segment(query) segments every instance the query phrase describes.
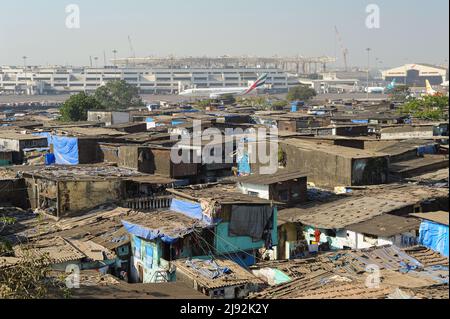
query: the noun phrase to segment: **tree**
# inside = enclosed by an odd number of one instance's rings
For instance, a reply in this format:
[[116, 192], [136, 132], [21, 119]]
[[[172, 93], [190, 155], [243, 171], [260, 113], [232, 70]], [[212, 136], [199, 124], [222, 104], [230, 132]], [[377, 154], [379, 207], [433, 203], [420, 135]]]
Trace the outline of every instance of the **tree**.
[[88, 110], [100, 109], [101, 107], [100, 103], [93, 97], [89, 96], [84, 93], [78, 93], [80, 94], [73, 95], [64, 103], [60, 110], [61, 120], [66, 122], [75, 121], [87, 121], [87, 116]]
[[139, 107], [144, 105], [144, 104], [139, 94], [139, 91], [137, 87], [129, 84], [123, 80], [116, 80], [108, 82], [105, 86], [103, 86], [97, 89], [94, 94], [95, 99], [100, 103], [102, 109], [107, 110], [124, 110], [130, 107]]
[[306, 86], [301, 85], [293, 88], [290, 90], [287, 96], [288, 101], [294, 101], [298, 100], [305, 101], [309, 100], [316, 96], [317, 96], [317, 92], [313, 89]]
[[400, 85], [396, 86], [388, 93], [391, 94], [391, 98], [393, 101], [397, 101], [401, 102], [406, 101], [408, 97], [410, 94], [410, 89], [408, 86], [404, 85]]
[[[8, 264], [0, 264], [0, 299], [42, 299], [47, 297], [49, 290], [53, 290], [57, 297], [68, 297], [68, 291], [62, 279], [51, 277], [51, 261], [47, 254], [40, 255], [36, 254], [31, 247], [21, 245], [17, 251], [21, 251], [20, 256], [16, 256], [15, 262]], [[13, 225], [16, 221], [14, 218], [0, 217], [0, 257], [13, 257], [15, 253], [10, 242], [5, 239], [2, 233], [6, 226]]]
[[448, 111], [449, 101], [448, 97], [442, 96], [427, 96], [420, 99], [414, 99], [404, 104], [400, 111], [401, 114], [410, 115], [417, 118], [427, 120], [444, 120]]

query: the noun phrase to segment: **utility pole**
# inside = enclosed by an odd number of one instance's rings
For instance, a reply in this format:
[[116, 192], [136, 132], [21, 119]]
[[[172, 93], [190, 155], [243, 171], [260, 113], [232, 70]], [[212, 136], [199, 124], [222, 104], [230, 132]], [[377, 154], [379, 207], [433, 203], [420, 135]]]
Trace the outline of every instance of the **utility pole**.
[[367, 48], [366, 51], [367, 49], [368, 56], [368, 60], [367, 77], [367, 100], [369, 100], [369, 89], [370, 73], [370, 56], [371, 48]]

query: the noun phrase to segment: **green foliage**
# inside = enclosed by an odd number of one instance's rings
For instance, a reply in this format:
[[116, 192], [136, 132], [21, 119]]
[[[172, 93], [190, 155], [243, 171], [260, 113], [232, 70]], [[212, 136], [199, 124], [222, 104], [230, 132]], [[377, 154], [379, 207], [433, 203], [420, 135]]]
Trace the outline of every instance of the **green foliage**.
[[[9, 265], [2, 265], [0, 272], [0, 299], [42, 299], [48, 297], [48, 293], [52, 290], [57, 296], [61, 295], [66, 298], [70, 296], [63, 280], [51, 277], [51, 261], [48, 254], [37, 254], [35, 249], [31, 246], [21, 246], [16, 250], [20, 252], [19, 256], [15, 256], [17, 260]], [[0, 228], [0, 257], [13, 257], [14, 253], [12, 245], [1, 236], [3, 228]], [[10, 225], [15, 223], [17, 219], [6, 217], [0, 217], [0, 226]]]
[[401, 108], [400, 112], [405, 115], [407, 114], [420, 119], [431, 120], [444, 120], [448, 111], [449, 101], [447, 97], [443, 96], [427, 96], [420, 99], [415, 99], [408, 102]]
[[317, 96], [317, 92], [313, 89], [306, 86], [299, 86], [292, 88], [289, 92], [287, 96], [288, 101], [297, 101], [295, 100], [307, 101], [311, 99], [316, 96]]
[[60, 110], [61, 117], [60, 119], [65, 122], [76, 121], [83, 121], [87, 120], [87, 114], [88, 110], [93, 110], [102, 108], [100, 104], [94, 97], [86, 95], [85, 93], [78, 93], [80, 94], [73, 95], [64, 103]]
[[200, 100], [195, 103], [196, 107], [198, 107], [200, 109], [206, 109], [206, 107], [211, 106], [214, 102], [214, 100], [210, 99], [206, 99], [204, 100]]
[[281, 101], [276, 101], [272, 103], [272, 109], [275, 110], [281, 110], [288, 105], [288, 102], [284, 100], [279, 100]]
[[96, 100], [100, 103], [101, 109], [106, 110], [124, 110], [130, 107], [138, 107], [144, 105], [139, 93], [138, 87], [129, 84], [123, 80], [117, 80], [115, 81], [109, 81], [106, 85], [99, 88], [95, 91], [94, 96]]

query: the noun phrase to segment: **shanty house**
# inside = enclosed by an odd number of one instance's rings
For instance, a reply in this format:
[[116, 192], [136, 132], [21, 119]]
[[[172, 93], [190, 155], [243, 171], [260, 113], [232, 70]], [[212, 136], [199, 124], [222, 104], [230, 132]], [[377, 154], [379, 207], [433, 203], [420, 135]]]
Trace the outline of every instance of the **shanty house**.
[[258, 258], [275, 258], [278, 239], [277, 230], [277, 221], [278, 211], [277, 207], [280, 203], [240, 193], [233, 187], [230, 188], [218, 185], [201, 185], [169, 190], [174, 196], [171, 209], [178, 212], [206, 222], [211, 225], [210, 234], [212, 240], [209, 249], [214, 256], [223, 256], [232, 260], [245, 267], [252, 265], [257, 262]]
[[105, 123], [106, 126], [118, 125], [119, 124], [129, 123], [131, 118], [130, 117], [130, 113], [126, 112], [108, 111], [88, 111], [88, 121], [91, 122], [96, 122]]
[[389, 171], [389, 158], [385, 154], [330, 145], [325, 145], [318, 143], [308, 142], [298, 139], [287, 139], [280, 142], [280, 147], [286, 155], [286, 169], [307, 172], [309, 181], [321, 187], [353, 186], [372, 185], [387, 183]]
[[235, 262], [244, 267], [254, 264], [259, 255], [259, 249], [271, 248], [277, 244], [276, 227], [273, 226], [276, 221], [276, 208], [268, 201], [237, 193], [221, 194], [218, 189], [212, 189], [202, 192], [210, 198], [194, 200], [191, 193], [186, 189], [169, 191], [176, 196], [167, 210], [162, 210], [145, 213], [137, 213], [124, 218], [122, 222], [125, 228], [131, 236], [132, 257], [130, 274], [132, 281], [137, 282], [149, 283], [168, 282], [176, 280], [176, 272], [173, 262], [179, 259], [194, 258], [205, 260], [221, 256]]
[[308, 200], [307, 191], [307, 178], [306, 174], [296, 171], [291, 171], [280, 169], [275, 175], [254, 175], [239, 177], [237, 180], [237, 184], [242, 193], [245, 194], [279, 202], [286, 204], [288, 206], [294, 206], [305, 202]]
[[[171, 179], [150, 175], [145, 175], [135, 171], [111, 166], [80, 165], [78, 166], [56, 166], [21, 168], [28, 190], [28, 199], [32, 209], [42, 209], [51, 215], [58, 218], [68, 217], [103, 204], [112, 203], [121, 203], [128, 200], [135, 200], [144, 208], [152, 209], [156, 202], [161, 203], [156, 196], [161, 196], [159, 185], [169, 186], [173, 183]], [[132, 208], [134, 203], [128, 203], [129, 204]], [[139, 199], [146, 199], [144, 203]]]
[[301, 207], [282, 210], [279, 213], [279, 240], [278, 251], [285, 259], [308, 256], [319, 251], [336, 250], [348, 248], [353, 249], [360, 249], [381, 246], [388, 244], [396, 244], [401, 247], [409, 247], [416, 244], [417, 234], [420, 225], [415, 220], [408, 218], [411, 213], [427, 209], [428, 202], [435, 202], [435, 204], [448, 198], [448, 192], [444, 189], [424, 189], [412, 186], [397, 186], [378, 192], [369, 193], [364, 196], [338, 197], [321, 204], [308, 204]]
[[[122, 222], [126, 230], [131, 235], [131, 265], [130, 278], [132, 282], [139, 283], [150, 283], [171, 282], [176, 280], [175, 268], [172, 262], [178, 259], [205, 255], [205, 251], [201, 248], [208, 242], [208, 234], [205, 230], [208, 225], [198, 220], [171, 210], [162, 210], [146, 213], [138, 212], [131, 214], [123, 219]], [[205, 243], [201, 242], [200, 238], [204, 239]]]
[[194, 289], [213, 299], [242, 299], [247, 297], [250, 293], [258, 291], [263, 282], [257, 278], [251, 273], [237, 264], [229, 260], [221, 258], [213, 258], [211, 259], [184, 259], [175, 261], [174, 264], [176, 268], [176, 279], [187, 284]]

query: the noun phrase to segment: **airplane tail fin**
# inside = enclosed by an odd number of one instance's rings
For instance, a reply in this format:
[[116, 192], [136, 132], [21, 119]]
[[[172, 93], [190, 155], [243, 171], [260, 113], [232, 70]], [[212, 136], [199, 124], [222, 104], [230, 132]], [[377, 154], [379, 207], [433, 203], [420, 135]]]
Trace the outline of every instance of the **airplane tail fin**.
[[430, 83], [428, 79], [426, 81], [426, 90], [427, 94], [433, 94], [435, 92]]
[[265, 74], [261, 76], [246, 90], [248, 91], [245, 91], [244, 95], [247, 94], [248, 94], [254, 90], [265, 85], [268, 77], [268, 74]]

